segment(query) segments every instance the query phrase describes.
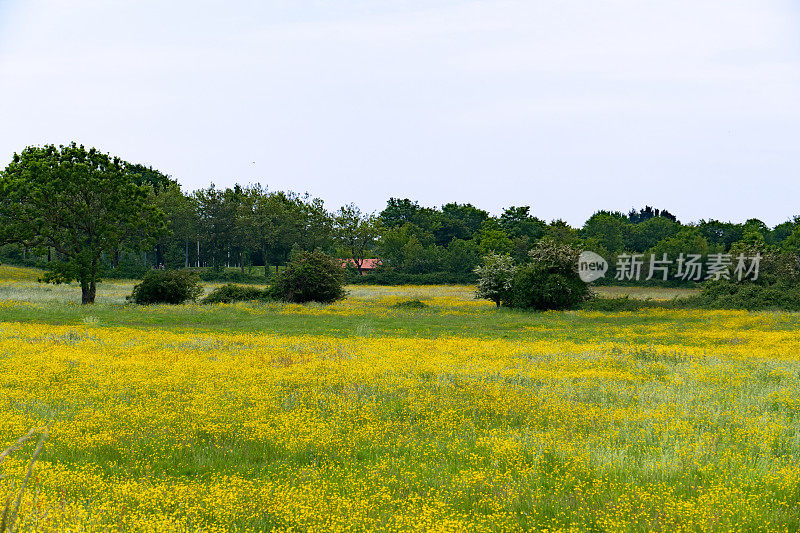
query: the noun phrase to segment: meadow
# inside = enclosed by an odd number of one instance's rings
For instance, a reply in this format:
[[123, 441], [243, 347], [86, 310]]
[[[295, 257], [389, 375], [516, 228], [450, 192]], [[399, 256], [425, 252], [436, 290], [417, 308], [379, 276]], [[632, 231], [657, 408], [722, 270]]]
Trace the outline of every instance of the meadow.
[[[0, 451], [31, 429], [53, 423], [20, 506], [20, 531], [797, 531], [800, 527], [800, 314], [651, 309], [620, 314], [582, 311], [533, 313], [501, 309], [473, 299], [471, 287], [351, 287], [348, 299], [329, 306], [256, 303], [138, 307], [124, 303], [132, 282], [101, 283], [96, 305], [81, 307], [77, 287], [39, 285], [36, 271], [0, 266]], [[31, 440], [0, 464], [0, 503], [18, 492], [36, 442]], [[669, 297], [669, 291], [640, 290], [634, 297]], [[428, 306], [417, 310], [396, 305], [416, 298]]]

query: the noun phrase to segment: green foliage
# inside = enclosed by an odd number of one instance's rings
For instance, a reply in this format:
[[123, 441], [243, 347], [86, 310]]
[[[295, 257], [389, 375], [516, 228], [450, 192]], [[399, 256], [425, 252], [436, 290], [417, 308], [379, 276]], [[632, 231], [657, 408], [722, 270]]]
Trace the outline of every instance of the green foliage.
[[570, 244], [576, 244], [580, 238], [579, 230], [571, 227], [566, 221], [559, 219], [550, 222], [545, 231], [545, 236], [555, 241]]
[[584, 225], [582, 232], [584, 238], [594, 240], [606, 250], [611, 253], [619, 253], [623, 251], [630, 240], [630, 235], [633, 230], [633, 226], [628, 217], [621, 213], [617, 212], [599, 211], [590, 217]]
[[442, 206], [441, 213], [438, 217], [438, 223], [433, 232], [436, 244], [440, 246], [445, 246], [457, 241], [463, 241], [471, 239], [481, 227], [483, 222], [489, 219], [489, 213], [470, 204], [449, 203]]
[[[791, 232], [782, 240], [780, 244], [781, 248], [796, 255], [800, 255], [800, 226], [796, 226], [791, 228]], [[784, 230], [789, 228], [783, 227]]]
[[634, 208], [628, 214], [628, 218], [632, 223], [637, 224], [656, 218], [663, 218], [677, 223], [677, 218], [668, 211], [664, 210], [655, 209], [650, 206], [647, 206], [637, 212]]
[[274, 284], [271, 288], [270, 293], [274, 298], [290, 302], [302, 303], [312, 301], [324, 303], [331, 303], [345, 297], [344, 283], [345, 273], [339, 261], [320, 251], [302, 252], [295, 255], [287, 265], [285, 270], [278, 274]]
[[766, 285], [754, 283], [740, 283], [724, 280], [707, 282], [704, 286], [700, 295], [692, 299], [689, 303], [697, 307], [719, 309], [772, 310], [800, 311], [800, 286], [783, 282]]
[[496, 221], [491, 220], [484, 223], [481, 230], [476, 237], [479, 243], [481, 253], [485, 255], [492, 254], [510, 254], [514, 249], [514, 245], [511, 238], [499, 225]]
[[471, 276], [476, 266], [480, 264], [481, 260], [481, 255], [479, 247], [474, 240], [467, 240], [453, 239], [443, 252], [440, 264], [443, 272], [447, 273], [451, 273], [456, 276]]
[[[677, 271], [678, 267], [677, 260], [682, 253], [685, 257], [689, 254], [697, 254], [701, 255], [701, 260], [705, 261], [710, 253], [718, 253], [722, 251], [722, 245], [710, 245], [707, 241], [696, 228], [688, 227], [684, 227], [675, 234], [669, 237], [662, 239], [649, 249], [645, 255], [644, 260], [649, 261], [650, 255], [654, 255], [657, 260], [661, 260], [666, 253], [667, 258], [674, 262], [669, 266], [668, 279], [673, 280], [677, 275]], [[662, 283], [661, 278], [657, 280]]]
[[347, 277], [347, 282], [351, 284], [380, 285], [386, 286], [395, 285], [470, 285], [476, 283], [476, 276], [474, 272], [464, 273], [458, 273], [446, 271], [439, 271], [419, 274], [402, 272], [392, 269], [386, 269], [384, 268], [362, 276], [355, 274]]
[[512, 281], [513, 291], [510, 306], [517, 308], [527, 308], [537, 310], [558, 310], [575, 308], [590, 297], [588, 285], [575, 276], [549, 270], [541, 265], [533, 263], [522, 266], [518, 269]]
[[663, 241], [670, 238], [678, 233], [680, 229], [680, 224], [662, 216], [656, 216], [648, 219], [635, 225], [629, 229], [628, 240], [626, 243], [627, 250], [641, 253]]
[[[767, 245], [764, 237], [761, 232], [751, 230], [746, 232], [740, 241], [732, 244], [729, 252], [735, 266], [739, 256], [749, 257], [760, 256], [759, 275], [754, 282], [759, 285], [771, 285], [775, 284], [792, 285], [800, 282], [800, 266], [797, 253], [789, 250]], [[749, 280], [745, 283], [754, 283]]]
[[[594, 251], [609, 260], [610, 274], [595, 284], [627, 284], [614, 278], [616, 254], [641, 253], [645, 264], [653, 253], [658, 260], [666, 253], [673, 262], [667, 284], [695, 284], [675, 277], [679, 254], [739, 253], [743, 250], [761, 249], [763, 260], [763, 284], [796, 277], [797, 269], [788, 254], [800, 255], [800, 216], [771, 229], [756, 218], [741, 224], [708, 220], [683, 226], [670, 212], [648, 207], [628, 212], [597, 211], [579, 231], [560, 219], [547, 223], [533, 215], [529, 206], [510, 206], [496, 217], [470, 204], [446, 203], [441, 208], [420, 206], [415, 200], [391, 198], [378, 217], [364, 214], [352, 203], [333, 213], [327, 212], [321, 200], [290, 192], [268, 191], [260, 185], [203, 189], [187, 194], [168, 176], [150, 167], [130, 164], [75, 146], [30, 148], [14, 159], [0, 181], [0, 260], [50, 269], [50, 281], [80, 280], [86, 303], [92, 301], [98, 279], [139, 277], [152, 267], [197, 268], [203, 280], [256, 283], [251, 267], [265, 265], [262, 283], [296, 251], [318, 249], [359, 263], [368, 257], [380, 258], [385, 268], [353, 283], [399, 284], [408, 283], [473, 283], [482, 255], [507, 254], [519, 265], [529, 262], [528, 252], [545, 239]], [[82, 213], [70, 212], [70, 206], [80, 207], [84, 197], [89, 199]], [[79, 235], [83, 228], [92, 228], [92, 235]], [[56, 222], [62, 226], [57, 230], [45, 227]], [[642, 284], [665, 283], [660, 278]], [[158, 221], [160, 211], [166, 224]]]
[[392, 305], [392, 307], [402, 309], [413, 310], [420, 309], [424, 309], [430, 306], [418, 299], [413, 299], [399, 302]]
[[404, 224], [386, 229], [379, 243], [381, 255], [385, 265], [409, 274], [420, 274], [434, 272], [439, 270], [439, 265], [441, 248], [435, 245], [433, 235], [422, 230], [409, 222]]
[[511, 283], [512, 293], [510, 301], [511, 307], [541, 310], [553, 310], [574, 308], [591, 297], [588, 285], [579, 278], [576, 267], [580, 250], [574, 246], [557, 242], [550, 239], [543, 239], [530, 251], [531, 262], [517, 268]]
[[132, 294], [128, 297], [129, 301], [142, 305], [163, 303], [168, 304], [180, 304], [190, 300], [194, 301], [203, 293], [203, 289], [200, 285], [198, 276], [192, 272], [184, 270], [152, 270], [146, 273], [142, 281], [133, 288]]
[[490, 254], [484, 257], [484, 264], [475, 270], [479, 278], [476, 290], [476, 297], [493, 301], [497, 306], [501, 305], [518, 308], [541, 310], [574, 308], [591, 297], [588, 285], [579, 278], [576, 268], [579, 251], [578, 247], [546, 238], [539, 241], [529, 253], [530, 262], [517, 266], [509, 255], [497, 254]]
[[165, 231], [162, 213], [154, 206], [148, 193], [150, 185], [139, 185], [140, 175], [134, 172], [134, 167], [117, 158], [72, 143], [67, 146], [28, 147], [20, 154], [15, 154], [12, 161], [0, 176], [0, 242], [18, 243], [41, 254], [52, 249], [56, 251], [53, 261], [47, 264], [52, 279], [67, 281], [78, 280], [82, 289], [82, 303], [94, 303], [96, 284], [100, 279], [103, 254], [116, 254], [121, 248], [143, 249], [154, 244], [156, 237]]
[[147, 272], [152, 269], [144, 262], [141, 253], [131, 253], [121, 252], [118, 257], [116, 267], [108, 268], [104, 265], [103, 276], [104, 279], [142, 279]]
[[246, 301], [264, 301], [271, 300], [270, 289], [232, 284], [227, 284], [213, 290], [211, 293], [202, 300], [202, 304], [227, 303]]
[[531, 241], [537, 240], [545, 234], [547, 226], [545, 222], [531, 215], [529, 206], [516, 207], [512, 206], [503, 210], [499, 220], [500, 227], [506, 235], [512, 238], [526, 237]]
[[495, 303], [498, 307], [502, 304], [510, 305], [513, 292], [513, 282], [517, 269], [512, 258], [506, 254], [497, 254], [491, 253], [483, 257], [483, 264], [474, 270], [478, 277], [476, 292], [476, 298], [486, 299]]
[[365, 214], [353, 203], [340, 208], [334, 215], [333, 221], [336, 239], [338, 244], [347, 254], [347, 259], [352, 259], [359, 274], [363, 273], [361, 268], [365, 260], [374, 249], [378, 233], [377, 219], [372, 215]]
[[724, 251], [729, 250], [732, 244], [740, 240], [744, 234], [744, 230], [741, 225], [728, 222], [724, 222], [713, 220], [701, 220], [696, 226], [701, 235], [712, 245], [721, 245]]

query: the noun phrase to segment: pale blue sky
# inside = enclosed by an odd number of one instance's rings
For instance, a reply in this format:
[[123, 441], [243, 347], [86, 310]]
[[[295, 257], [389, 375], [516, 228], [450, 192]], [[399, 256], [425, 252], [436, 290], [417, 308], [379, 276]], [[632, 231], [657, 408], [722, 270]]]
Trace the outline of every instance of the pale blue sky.
[[384, 1], [346, 0], [310, 1], [0, 0], [0, 162], [30, 144], [80, 142], [157, 168], [176, 177], [185, 188], [260, 181], [271, 188], [307, 191], [324, 199], [330, 209], [353, 200], [367, 210], [380, 210], [389, 196], [410, 197], [430, 206], [452, 201], [470, 202], [498, 214], [503, 206], [529, 204], [542, 219], [563, 218], [578, 226], [597, 208], [623, 210], [648, 204], [669, 209], [686, 222], [704, 217], [740, 220], [757, 216], [773, 226], [800, 212], [800, 10], [797, 2], [765, 0], [674, 1], [610, 0]]

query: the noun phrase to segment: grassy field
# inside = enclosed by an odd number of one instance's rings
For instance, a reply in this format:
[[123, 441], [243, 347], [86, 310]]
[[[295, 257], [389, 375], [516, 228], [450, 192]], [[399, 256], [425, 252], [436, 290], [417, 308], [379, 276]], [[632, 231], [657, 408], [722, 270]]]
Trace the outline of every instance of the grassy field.
[[[352, 287], [349, 299], [333, 305], [239, 304], [135, 307], [123, 304], [131, 283], [101, 284], [96, 306], [80, 307], [76, 286], [40, 286], [33, 271], [0, 266], [0, 449], [53, 418], [51, 433], [20, 506], [21, 530], [78, 531], [795, 531], [800, 530], [800, 315], [788, 313], [651, 310], [633, 313], [562, 312], [524, 313], [473, 300], [469, 287]], [[17, 492], [35, 443], [29, 442], [0, 465], [0, 499]], [[407, 299], [421, 299], [427, 307], [413, 311], [394, 306]], [[660, 298], [674, 293], [649, 291], [632, 296]]]

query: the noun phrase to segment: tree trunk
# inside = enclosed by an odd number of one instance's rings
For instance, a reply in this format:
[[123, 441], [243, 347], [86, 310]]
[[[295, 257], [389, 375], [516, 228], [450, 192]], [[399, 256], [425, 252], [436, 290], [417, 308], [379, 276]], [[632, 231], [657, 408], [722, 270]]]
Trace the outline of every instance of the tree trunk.
[[96, 290], [96, 281], [92, 281], [88, 283], [84, 282], [81, 283], [82, 297], [82, 305], [92, 304], [95, 302]]
[[188, 236], [186, 236], [185, 243], [185, 268], [189, 268], [189, 243]]
[[91, 304], [95, 302], [96, 291], [97, 269], [98, 266], [97, 259], [93, 259], [90, 265], [90, 281], [81, 280], [82, 298], [82, 305]]
[[268, 259], [267, 251], [266, 248], [263, 252], [264, 256], [264, 258], [265, 279], [269, 278], [270, 271], [270, 267]]

